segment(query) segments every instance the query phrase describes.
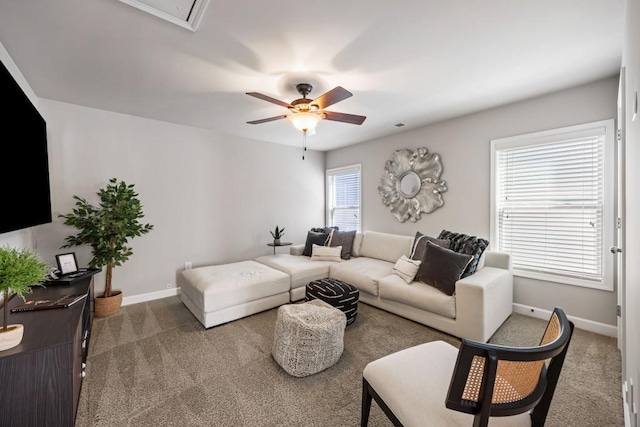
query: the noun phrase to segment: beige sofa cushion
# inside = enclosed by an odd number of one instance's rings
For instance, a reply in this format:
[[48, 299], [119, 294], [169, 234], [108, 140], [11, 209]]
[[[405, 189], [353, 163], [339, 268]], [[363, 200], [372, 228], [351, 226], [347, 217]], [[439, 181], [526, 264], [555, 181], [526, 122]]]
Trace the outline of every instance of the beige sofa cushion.
[[378, 294], [378, 279], [392, 274], [393, 264], [389, 262], [371, 258], [359, 257], [338, 263], [332, 263], [329, 272], [329, 277], [340, 280], [353, 285], [361, 291], [377, 296]]
[[335, 262], [323, 261], [312, 261], [310, 257], [299, 255], [301, 256], [286, 254], [275, 254], [256, 258], [255, 261], [285, 273], [291, 277], [291, 289], [295, 289], [304, 286], [311, 281], [329, 277], [329, 267]]
[[413, 237], [369, 231], [365, 231], [363, 234], [362, 242], [358, 252], [359, 256], [373, 258], [390, 262], [395, 263], [402, 255], [409, 256], [413, 241]]
[[456, 303], [455, 296], [449, 296], [435, 288], [420, 282], [415, 281], [408, 284], [399, 276], [394, 274], [378, 279], [378, 285], [380, 298], [405, 304], [417, 308], [431, 312], [450, 318], [455, 319], [456, 315]]

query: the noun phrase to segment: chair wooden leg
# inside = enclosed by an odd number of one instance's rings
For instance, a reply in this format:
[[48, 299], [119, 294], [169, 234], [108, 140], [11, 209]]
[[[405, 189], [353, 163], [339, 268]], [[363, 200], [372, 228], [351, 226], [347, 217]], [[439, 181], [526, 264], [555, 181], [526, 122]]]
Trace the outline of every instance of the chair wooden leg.
[[372, 396], [369, 392], [369, 385], [367, 381], [363, 378], [362, 400], [361, 413], [361, 427], [367, 427], [369, 418], [372, 400]]
[[[547, 374], [548, 382], [544, 393], [540, 401], [531, 413], [532, 427], [543, 427], [545, 423], [550, 406], [559, 378], [562, 367], [568, 350], [569, 344], [567, 344], [562, 352], [552, 360], [548, 367]], [[570, 339], [573, 333], [574, 327], [573, 322], [570, 322]]]
[[497, 369], [498, 360], [495, 351], [489, 351], [486, 358], [484, 371], [478, 405], [479, 406], [478, 411], [474, 417], [473, 427], [487, 427], [491, 411], [491, 404], [493, 393], [494, 385]]

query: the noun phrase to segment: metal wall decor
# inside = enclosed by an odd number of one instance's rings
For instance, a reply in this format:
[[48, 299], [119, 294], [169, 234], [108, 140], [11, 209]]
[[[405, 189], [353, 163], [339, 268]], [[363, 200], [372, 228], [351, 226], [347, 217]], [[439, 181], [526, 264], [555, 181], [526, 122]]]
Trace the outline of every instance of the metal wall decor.
[[382, 197], [383, 205], [388, 206], [395, 218], [400, 222], [404, 222], [408, 219], [414, 222], [420, 219], [422, 213], [430, 213], [444, 204], [442, 193], [448, 190], [445, 181], [441, 180], [442, 166], [439, 155], [435, 153], [429, 153], [427, 148], [422, 147], [414, 151], [407, 149], [394, 150], [391, 159], [385, 162], [385, 173], [381, 179], [378, 190]]

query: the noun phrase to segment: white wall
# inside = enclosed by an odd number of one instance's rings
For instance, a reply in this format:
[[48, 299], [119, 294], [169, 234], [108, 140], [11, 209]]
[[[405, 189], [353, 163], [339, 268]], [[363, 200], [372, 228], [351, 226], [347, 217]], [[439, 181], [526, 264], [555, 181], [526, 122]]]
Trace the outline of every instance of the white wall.
[[[454, 119], [328, 152], [326, 162], [328, 169], [354, 163], [362, 163], [363, 230], [375, 230], [410, 235], [418, 231], [434, 236], [444, 229], [480, 236], [488, 239], [490, 224], [490, 140], [499, 138], [616, 117], [617, 76], [564, 91]], [[444, 169], [442, 176], [449, 190], [443, 194], [444, 206], [429, 214], [424, 214], [418, 222], [398, 223], [383, 203], [377, 189], [385, 164], [394, 150], [404, 148], [413, 149], [423, 147], [440, 154]], [[616, 325], [616, 293], [526, 279], [515, 278], [514, 302], [552, 311], [555, 305], [561, 306], [571, 315], [610, 325]]]
[[[626, 0], [626, 14], [625, 37], [623, 56], [623, 62], [626, 68], [626, 92], [625, 96], [626, 112], [626, 140], [625, 144], [626, 158], [626, 175], [625, 250], [626, 270], [625, 321], [626, 351], [625, 355], [626, 379], [631, 379], [634, 386], [634, 403], [637, 411], [640, 412], [640, 335], [638, 331], [640, 324], [640, 269], [640, 194], [638, 187], [640, 180], [640, 110], [636, 119], [632, 121], [635, 97], [640, 97], [640, 0]], [[635, 421], [631, 426], [640, 425], [637, 412], [633, 417]]]
[[[250, 259], [273, 251], [265, 245], [272, 240], [269, 232], [277, 225], [286, 227], [285, 238], [303, 243], [308, 228], [323, 223], [324, 153], [308, 152], [305, 160], [301, 160], [301, 150], [292, 147], [225, 136], [208, 131], [48, 100], [39, 99], [48, 127], [50, 173], [54, 222], [33, 229], [38, 252], [44, 260], [53, 264], [65, 237], [76, 230], [65, 226], [57, 214], [71, 212], [74, 194], [97, 202], [96, 191], [113, 176], [134, 185], [144, 206], [145, 221], [154, 224], [154, 231], [131, 241], [135, 253], [128, 262], [114, 271], [114, 288], [123, 290], [126, 297], [164, 290], [169, 283], [176, 287], [178, 273], [183, 269], [185, 260], [196, 266]], [[80, 264], [85, 266], [90, 258], [89, 248], [74, 248]], [[102, 290], [103, 280], [101, 275], [96, 277], [96, 290]]]

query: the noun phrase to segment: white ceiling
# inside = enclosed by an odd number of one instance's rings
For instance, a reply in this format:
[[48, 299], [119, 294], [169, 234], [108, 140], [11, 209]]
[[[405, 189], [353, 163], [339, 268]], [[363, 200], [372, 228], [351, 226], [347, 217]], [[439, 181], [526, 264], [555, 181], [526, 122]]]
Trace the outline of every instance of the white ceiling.
[[288, 102], [299, 97], [294, 84], [306, 81], [313, 84], [312, 99], [340, 84], [355, 95], [326, 110], [368, 116], [361, 126], [324, 120], [317, 126], [317, 134], [309, 139], [309, 149], [328, 150], [401, 131], [392, 124], [407, 123], [403, 130], [596, 80], [618, 73], [621, 61], [624, 2], [620, 0], [331, 0], [316, 1], [282, 0], [211, 0], [195, 33], [116, 0], [0, 0], [0, 40], [39, 97], [218, 131], [224, 133], [300, 147], [302, 136], [286, 119], [252, 126], [245, 122], [288, 113], [286, 109], [245, 94], [254, 91]]

